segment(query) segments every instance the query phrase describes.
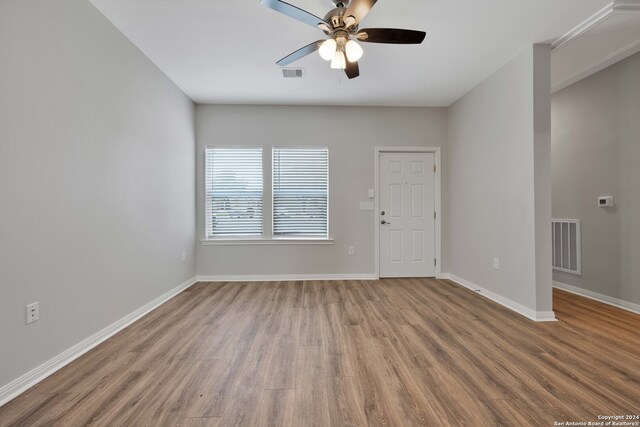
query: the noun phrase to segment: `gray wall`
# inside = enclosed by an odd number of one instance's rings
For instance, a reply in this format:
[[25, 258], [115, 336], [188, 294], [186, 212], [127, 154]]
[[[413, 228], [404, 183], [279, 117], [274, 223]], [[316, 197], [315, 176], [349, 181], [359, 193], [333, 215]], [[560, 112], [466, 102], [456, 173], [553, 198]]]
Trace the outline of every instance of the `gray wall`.
[[[549, 50], [547, 46], [535, 45], [519, 55], [451, 106], [449, 110], [449, 130], [447, 179], [445, 213], [448, 221], [444, 236], [449, 273], [476, 284], [535, 311], [551, 311], [551, 253], [550, 236], [551, 202], [548, 172], [550, 167], [549, 128]], [[500, 271], [493, 268], [493, 257], [500, 257]]]
[[[554, 280], [638, 304], [640, 300], [640, 184], [640, 82], [640, 54], [637, 54], [554, 94], [552, 98], [552, 160], [553, 216], [557, 218], [576, 218], [582, 220], [582, 276], [553, 271]], [[597, 207], [597, 196], [610, 195], [614, 197], [615, 207], [605, 209]]]
[[[0, 1], [0, 245], [0, 387], [194, 276], [195, 217], [193, 107], [191, 101], [86, 0], [4, 0]], [[25, 304], [40, 302], [40, 321], [25, 326]], [[187, 262], [181, 263], [181, 251], [187, 251]]]
[[[270, 176], [270, 151], [272, 145], [325, 145], [329, 147], [330, 167], [330, 234], [336, 239], [333, 245], [197, 246], [197, 271], [199, 275], [358, 274], [374, 274], [374, 222], [377, 217], [373, 211], [359, 211], [360, 201], [368, 201], [367, 188], [374, 188], [374, 146], [422, 146], [445, 147], [447, 138], [447, 111], [443, 108], [286, 107], [274, 106], [222, 106], [200, 105], [196, 109], [197, 167], [197, 238], [204, 238], [204, 182], [203, 161], [204, 147], [208, 145], [263, 145], [265, 154], [265, 176]], [[265, 180], [265, 223], [270, 223], [270, 183]], [[347, 246], [355, 246], [355, 256], [348, 256]]]

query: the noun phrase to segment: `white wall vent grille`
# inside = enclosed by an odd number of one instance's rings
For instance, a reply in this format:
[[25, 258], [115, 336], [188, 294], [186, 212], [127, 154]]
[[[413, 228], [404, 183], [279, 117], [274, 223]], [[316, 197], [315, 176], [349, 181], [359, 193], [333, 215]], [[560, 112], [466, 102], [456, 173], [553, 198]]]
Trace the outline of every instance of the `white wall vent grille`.
[[303, 78], [304, 76], [304, 72], [302, 68], [284, 68], [283, 67], [282, 72], [284, 78]]
[[552, 265], [554, 270], [581, 275], [581, 221], [576, 219], [552, 219]]

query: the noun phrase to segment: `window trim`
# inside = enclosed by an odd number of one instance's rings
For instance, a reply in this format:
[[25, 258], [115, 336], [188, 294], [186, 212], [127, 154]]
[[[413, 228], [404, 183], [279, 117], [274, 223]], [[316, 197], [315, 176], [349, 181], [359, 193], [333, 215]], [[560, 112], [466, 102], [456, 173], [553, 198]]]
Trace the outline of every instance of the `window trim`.
[[218, 238], [214, 239], [203, 239], [199, 241], [202, 246], [212, 246], [255, 245], [333, 245], [335, 240], [331, 237], [326, 238], [311, 239], [305, 238], [297, 239], [285, 238], [275, 238], [253, 239], [242, 238], [232, 239], [227, 238], [225, 239]]

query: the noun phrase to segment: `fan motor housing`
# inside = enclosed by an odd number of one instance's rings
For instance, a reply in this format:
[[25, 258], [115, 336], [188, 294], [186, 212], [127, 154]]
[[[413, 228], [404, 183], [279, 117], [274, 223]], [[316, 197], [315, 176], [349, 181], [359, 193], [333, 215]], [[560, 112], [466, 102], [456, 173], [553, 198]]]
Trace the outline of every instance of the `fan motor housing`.
[[358, 25], [354, 25], [347, 29], [344, 28], [345, 26], [343, 18], [346, 12], [346, 7], [336, 7], [327, 13], [323, 20], [331, 24], [333, 31], [329, 32], [325, 31], [325, 34], [329, 35], [333, 34], [336, 30], [344, 30], [350, 34], [354, 34], [358, 29]]

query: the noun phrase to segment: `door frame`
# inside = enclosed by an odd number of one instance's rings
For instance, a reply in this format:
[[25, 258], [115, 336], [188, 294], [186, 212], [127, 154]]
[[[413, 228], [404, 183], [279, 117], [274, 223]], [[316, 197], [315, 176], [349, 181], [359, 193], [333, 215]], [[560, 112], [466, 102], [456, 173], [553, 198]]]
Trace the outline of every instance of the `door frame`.
[[375, 175], [374, 192], [375, 198], [374, 202], [375, 208], [375, 219], [374, 223], [375, 231], [375, 277], [380, 280], [379, 241], [380, 243], [379, 214], [380, 210], [379, 203], [379, 176], [380, 158], [382, 153], [433, 153], [436, 168], [435, 179], [435, 209], [436, 213], [435, 226], [435, 248], [436, 266], [435, 270], [436, 278], [442, 278], [441, 273], [441, 147], [399, 147], [379, 146], [375, 148], [375, 158], [374, 162], [375, 166]]

